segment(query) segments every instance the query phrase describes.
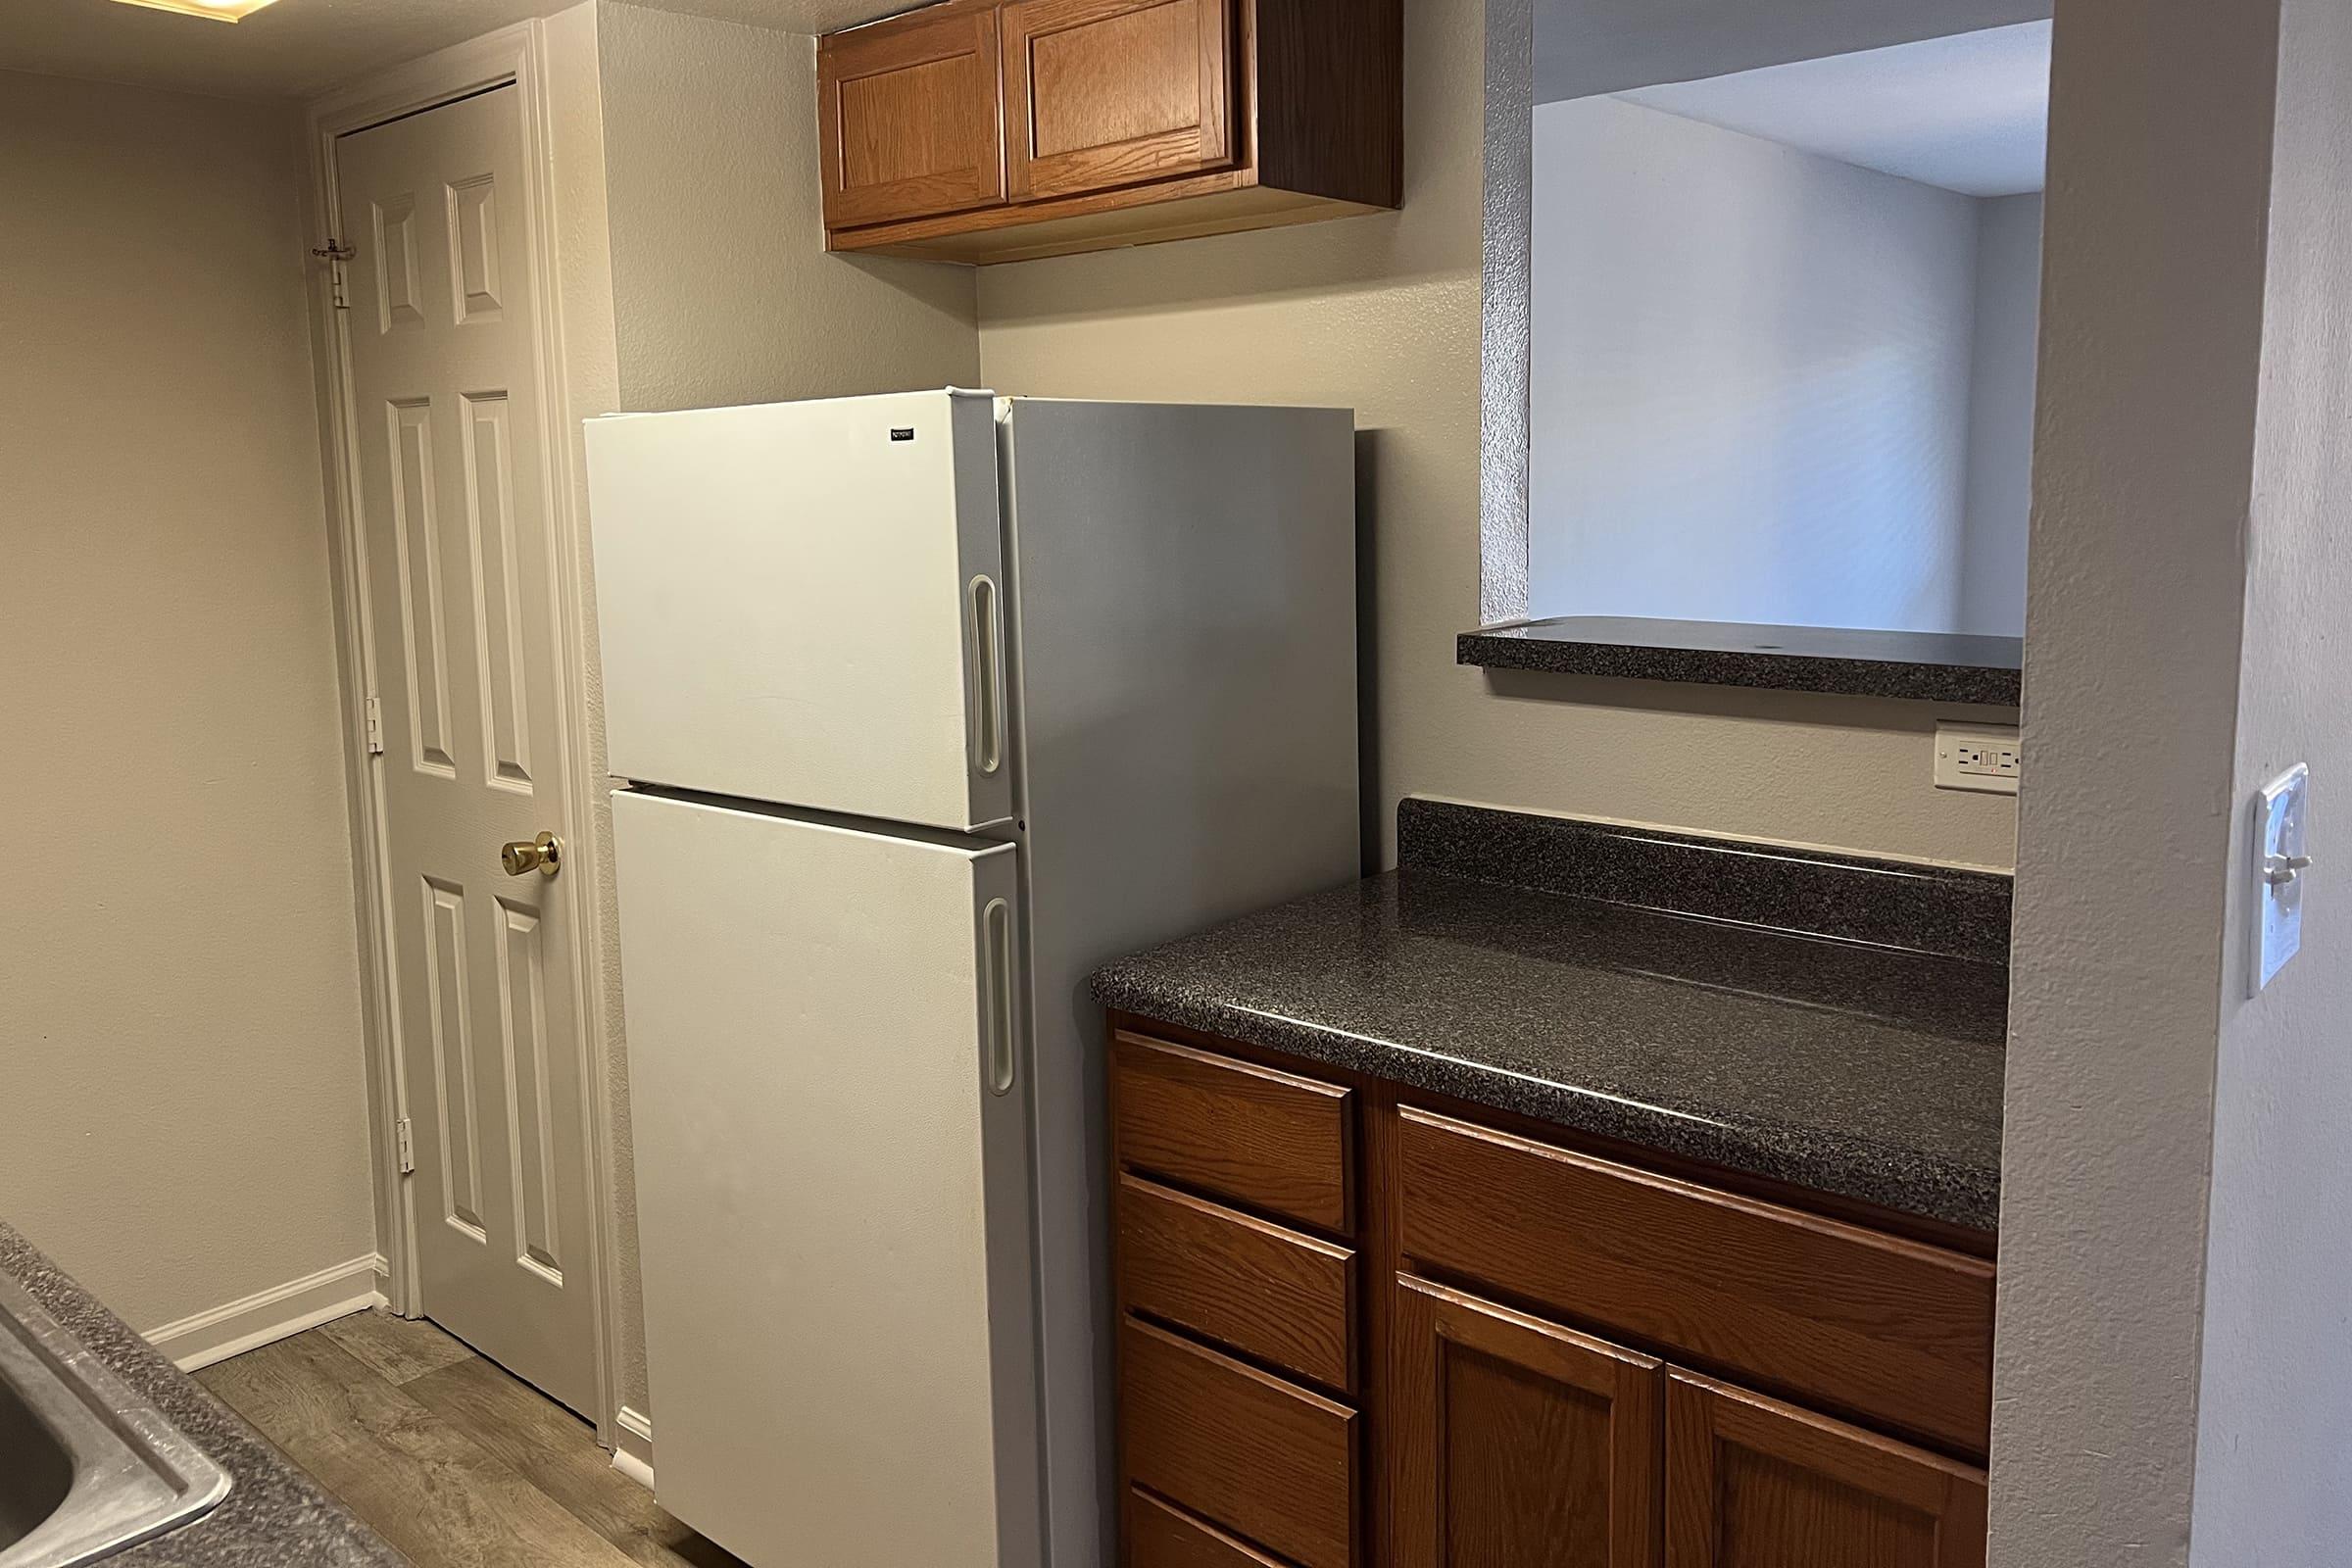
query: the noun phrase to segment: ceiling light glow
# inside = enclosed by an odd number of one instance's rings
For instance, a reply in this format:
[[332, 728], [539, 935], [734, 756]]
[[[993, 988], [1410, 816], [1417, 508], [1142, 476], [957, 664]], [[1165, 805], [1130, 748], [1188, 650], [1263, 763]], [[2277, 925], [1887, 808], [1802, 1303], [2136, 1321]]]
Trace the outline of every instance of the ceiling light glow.
[[223, 22], [233, 23], [270, 4], [273, 0], [120, 0], [122, 3]]

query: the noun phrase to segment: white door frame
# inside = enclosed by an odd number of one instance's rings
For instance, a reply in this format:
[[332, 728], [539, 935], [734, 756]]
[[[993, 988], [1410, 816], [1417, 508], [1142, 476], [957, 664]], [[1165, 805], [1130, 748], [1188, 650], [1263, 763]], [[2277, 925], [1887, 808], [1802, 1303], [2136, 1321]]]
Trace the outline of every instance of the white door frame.
[[[585, 682], [590, 659], [580, 565], [586, 530], [569, 462], [578, 420], [566, 375], [559, 285], [558, 231], [548, 177], [550, 138], [544, 24], [531, 20], [436, 53], [311, 102], [305, 115], [310, 240], [324, 246], [340, 209], [334, 142], [344, 134], [511, 82], [519, 91], [525, 150], [524, 179], [535, 310], [535, 358], [542, 388], [544, 491], [554, 539], [563, 745], [568, 772], [565, 805], [575, 856], [593, 854], [598, 803]], [[402, 1178], [396, 1123], [410, 1111], [400, 1053], [391, 1033], [390, 892], [380, 777], [367, 738], [367, 699], [374, 684], [374, 652], [356, 525], [360, 488], [347, 311], [335, 308], [332, 268], [316, 266], [312, 297], [316, 382], [321, 410], [332, 582], [339, 652], [363, 980], [363, 1035], [368, 1063], [369, 1116], [377, 1226], [389, 1266], [387, 1298], [395, 1311], [416, 1316], [420, 1298], [412, 1185]], [[619, 1443], [616, 1325], [612, 1260], [616, 1253], [602, 929], [601, 871], [582, 861], [566, 864], [576, 881], [573, 963], [592, 1221], [588, 1268], [596, 1337], [598, 1437], [609, 1449]]]

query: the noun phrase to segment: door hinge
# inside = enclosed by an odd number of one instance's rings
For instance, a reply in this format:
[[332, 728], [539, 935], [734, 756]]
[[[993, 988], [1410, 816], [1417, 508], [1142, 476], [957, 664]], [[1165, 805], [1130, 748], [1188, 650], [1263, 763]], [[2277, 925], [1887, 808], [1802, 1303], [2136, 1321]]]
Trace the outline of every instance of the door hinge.
[[413, 1174], [416, 1168], [412, 1119], [404, 1117], [396, 1121], [396, 1140], [400, 1174], [405, 1175]]
[[382, 755], [385, 749], [383, 735], [381, 704], [379, 696], [369, 695], [365, 699], [364, 715], [366, 748], [368, 755]]
[[310, 253], [313, 257], [325, 261], [329, 269], [332, 306], [340, 310], [349, 310], [347, 265], [356, 255], [356, 249], [345, 245], [329, 235], [323, 247], [312, 247]]

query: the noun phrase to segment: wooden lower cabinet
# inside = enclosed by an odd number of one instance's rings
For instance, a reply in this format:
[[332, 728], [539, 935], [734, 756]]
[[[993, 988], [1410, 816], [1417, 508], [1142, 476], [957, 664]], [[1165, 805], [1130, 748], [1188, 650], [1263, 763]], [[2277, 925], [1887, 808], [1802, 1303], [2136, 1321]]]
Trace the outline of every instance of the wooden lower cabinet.
[[1389, 1432], [1395, 1487], [1390, 1515], [1394, 1564], [1399, 1568], [1650, 1568], [1658, 1561], [1664, 1383], [1659, 1361], [1408, 1276], [1396, 1280]]
[[1920, 1228], [1880, 1210], [1813, 1211], [1803, 1193], [1755, 1191], [1686, 1165], [1668, 1174], [1522, 1123], [1340, 1072], [1120, 1017], [1112, 1057], [1120, 1325], [1119, 1480], [1123, 1568], [1984, 1568], [1986, 1452], [1992, 1308], [1991, 1238]]
[[1986, 1490], [1983, 1472], [1736, 1388], [1675, 1370], [1667, 1392], [1667, 1568], [1982, 1568], [1985, 1556]]
[[1983, 1568], [1987, 1498], [1983, 1472], [1732, 1386], [1666, 1366], [1652, 1357], [1405, 1274], [1396, 1280], [1387, 1445], [1391, 1455], [1390, 1562], [1396, 1568]]

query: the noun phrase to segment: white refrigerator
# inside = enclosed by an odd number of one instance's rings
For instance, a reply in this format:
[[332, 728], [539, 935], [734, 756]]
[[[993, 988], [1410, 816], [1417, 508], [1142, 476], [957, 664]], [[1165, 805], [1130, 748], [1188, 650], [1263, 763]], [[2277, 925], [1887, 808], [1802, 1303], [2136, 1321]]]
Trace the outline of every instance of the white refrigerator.
[[664, 1507], [760, 1568], [1105, 1568], [1111, 1540], [1109, 1213], [1102, 1023], [1084, 977], [1107, 957], [1355, 876], [1360, 863], [1353, 420], [1347, 411], [1098, 404], [937, 392], [591, 419], [587, 442], [613, 831], [654, 1467]]

